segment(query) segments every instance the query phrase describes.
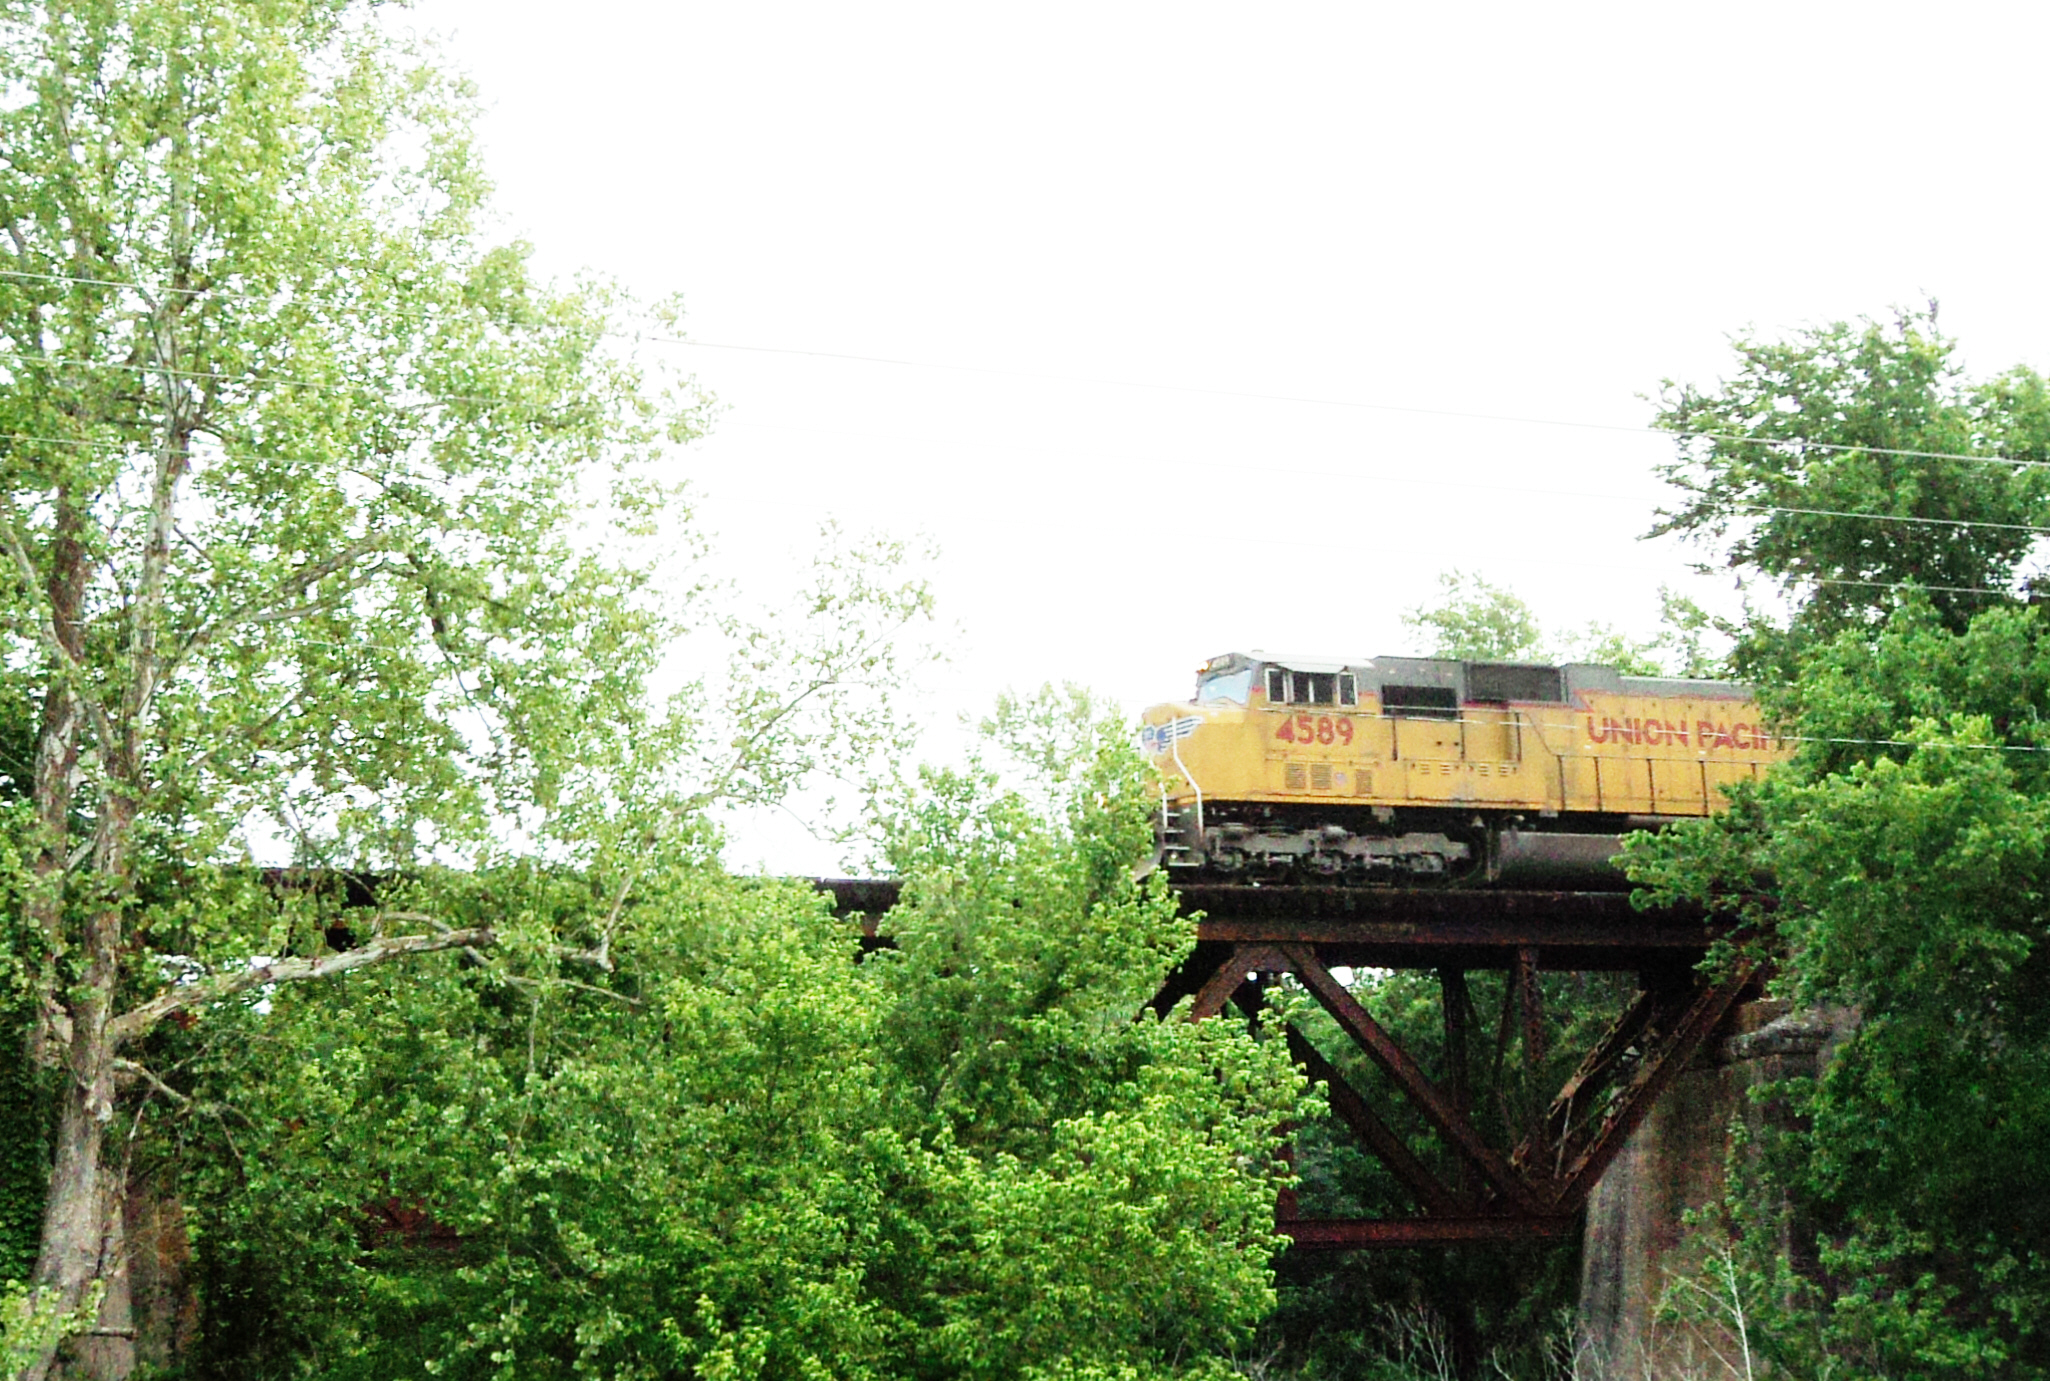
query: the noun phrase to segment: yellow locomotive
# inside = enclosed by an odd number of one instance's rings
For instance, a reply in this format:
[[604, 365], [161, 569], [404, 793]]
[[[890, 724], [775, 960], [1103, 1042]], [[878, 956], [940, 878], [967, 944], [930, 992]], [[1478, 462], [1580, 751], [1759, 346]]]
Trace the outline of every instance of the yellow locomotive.
[[1787, 752], [1763, 725], [1749, 688], [1730, 682], [1626, 675], [1610, 667], [1582, 664], [1554, 666], [1401, 657], [1345, 662], [1255, 653], [1215, 656], [1200, 669], [1193, 702], [1152, 707], [1142, 717], [1141, 746], [1159, 768], [1163, 784], [1159, 862], [1180, 874], [1222, 880], [1413, 884], [1435, 880], [1513, 885], [1567, 885], [1613, 880], [1612, 858], [1623, 834], [1720, 809], [1722, 786], [1757, 776]]

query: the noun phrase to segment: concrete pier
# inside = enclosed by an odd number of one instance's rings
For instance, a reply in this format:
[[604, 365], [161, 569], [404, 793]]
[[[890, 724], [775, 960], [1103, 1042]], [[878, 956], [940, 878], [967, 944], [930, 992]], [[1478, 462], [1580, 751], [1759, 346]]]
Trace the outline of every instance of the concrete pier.
[[1660, 1321], [1660, 1306], [1676, 1279], [1697, 1274], [1703, 1265], [1684, 1218], [1721, 1200], [1725, 1188], [1734, 1125], [1762, 1128], [1774, 1109], [1752, 1097], [1752, 1089], [1788, 1078], [1817, 1074], [1855, 1025], [1855, 1014], [1841, 1008], [1794, 1013], [1785, 1002], [1755, 1001], [1735, 1010], [1724, 1032], [1676, 1079], [1596, 1187], [1587, 1208], [1579, 1305], [1582, 1376], [1593, 1381], [1720, 1381], [1733, 1372], [1716, 1355], [1735, 1358], [1728, 1337], [1703, 1335], [1702, 1326]]

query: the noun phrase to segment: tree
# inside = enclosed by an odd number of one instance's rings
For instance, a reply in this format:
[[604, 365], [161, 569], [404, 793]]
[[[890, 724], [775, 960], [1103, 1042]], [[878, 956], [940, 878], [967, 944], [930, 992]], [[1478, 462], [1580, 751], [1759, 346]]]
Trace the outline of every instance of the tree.
[[[1962, 380], [1930, 316], [1905, 314], [1888, 324], [1839, 325], [1779, 343], [1739, 342], [1740, 374], [1718, 394], [1669, 390], [1665, 424], [1688, 433], [1672, 473], [1691, 497], [1667, 525], [1722, 543], [1733, 568], [1778, 584], [1794, 606], [1785, 621], [1755, 620], [1738, 646], [1770, 718], [1797, 751], [1783, 770], [1736, 794], [1723, 815], [1634, 841], [1630, 869], [1655, 900], [1700, 902], [1730, 912], [1774, 958], [1782, 995], [1854, 1010], [1858, 1027], [1818, 1079], [1779, 1089], [1795, 1118], [1762, 1133], [1723, 1212], [1721, 1254], [1760, 1325], [1752, 1339], [1788, 1373], [2038, 1378], [2050, 1372], [2050, 1264], [2038, 1193], [2050, 1137], [2050, 931], [2042, 912], [2050, 844], [2050, 628], [2019, 586], [2043, 511], [2041, 378], [2022, 368], [1980, 386]], [[1772, 878], [1773, 906], [1758, 902], [1758, 878]]]
[[[208, 1285], [203, 1375], [270, 1376], [389, 1377], [430, 1363], [441, 1376], [756, 1376], [996, 1378], [1100, 1369], [1124, 1377], [1209, 1374], [1270, 1306], [1278, 1125], [1302, 1111], [1284, 1049], [1223, 1024], [1132, 1018], [1194, 938], [1162, 884], [1129, 876], [1150, 846], [1150, 784], [1118, 718], [1092, 714], [1087, 698], [1043, 696], [1007, 703], [989, 725], [989, 761], [926, 774], [881, 815], [905, 899], [878, 927], [895, 942], [855, 962], [862, 937], [805, 885], [733, 878], [701, 861], [665, 852], [637, 881], [610, 974], [587, 986], [553, 985], [436, 955], [409, 974], [375, 969], [224, 1011], [214, 1032], [166, 1030], [163, 1054], [186, 1099], [236, 1110], [158, 1124], [188, 1165]], [[521, 908], [595, 917], [609, 899], [577, 872], [532, 868], [493, 877], [447, 877], [446, 909], [483, 915]]]
[[1545, 662], [1577, 661], [1615, 667], [1629, 674], [1652, 675], [1714, 676], [1722, 674], [1722, 662], [1706, 650], [1709, 637], [1727, 632], [1697, 606], [1669, 590], [1661, 589], [1663, 632], [1651, 640], [1636, 639], [1604, 624], [1591, 624], [1578, 636], [1559, 644], [1548, 638], [1535, 611], [1520, 597], [1475, 575], [1455, 570], [1440, 575], [1440, 594], [1435, 604], [1419, 606], [1403, 613], [1403, 626], [1427, 648], [1425, 656], [1465, 660]]
[[1655, 423], [1679, 436], [1677, 457], [1661, 470], [1682, 496], [1651, 531], [1697, 539], [1734, 571], [1764, 578], [1800, 605], [1802, 620], [1823, 634], [1847, 622], [1871, 623], [1896, 604], [1904, 586], [1915, 585], [1953, 628], [2010, 597], [2050, 510], [2050, 386], [2033, 370], [2018, 367], [1985, 382], [1968, 381], [1954, 362], [1955, 342], [1941, 335], [1931, 309], [1810, 329], [1780, 342], [1738, 337], [1736, 372], [1713, 389], [1665, 381]]
[[1427, 656], [1480, 660], [1511, 661], [1541, 661], [1547, 657], [1547, 645], [1536, 614], [1525, 601], [1475, 575], [1455, 570], [1440, 575], [1438, 601], [1406, 611], [1402, 619], [1405, 629], [1428, 645]]
[[[7, 976], [37, 1059], [57, 1069], [55, 1137], [35, 1280], [38, 1318], [68, 1315], [120, 1259], [121, 1143], [108, 1139], [115, 1118], [175, 1093], [137, 1055], [167, 1019], [205, 1022], [239, 1000], [417, 955], [511, 948], [551, 982], [564, 961], [604, 975], [622, 902], [655, 847], [709, 849], [703, 806], [721, 796], [772, 799], [814, 760], [813, 745], [850, 728], [855, 756], [895, 663], [888, 631], [926, 609], [924, 590], [865, 559], [823, 566], [808, 629], [737, 632], [740, 658], [720, 701], [652, 705], [643, 686], [676, 622], [651, 582], [649, 555], [682, 518], [663, 456], [702, 425], [702, 395], [649, 377], [614, 322], [623, 302], [600, 284], [554, 292], [531, 279], [522, 247], [488, 242], [484, 183], [468, 139], [469, 91], [381, 35], [366, 7], [338, 1], [19, 0], [0, 9], [0, 553], [6, 568], [6, 702], [29, 707], [30, 762], [6, 765]], [[608, 900], [578, 933], [550, 932], [551, 916], [454, 907], [459, 890], [394, 882], [382, 910], [324, 938], [313, 893], [265, 884], [247, 862], [282, 847], [302, 865], [403, 879], [530, 854], [586, 866]]]
[[[2038, 725], [2050, 705], [2050, 638], [2037, 608], [1987, 609], [1957, 632], [1929, 605], [1905, 604], [1875, 633], [1848, 630], [1803, 652], [1795, 680], [1769, 701], [1800, 750], [1791, 768], [1741, 796], [1723, 818], [1637, 841], [1633, 873], [1660, 898], [1734, 906], [1760, 875], [1774, 878], [1774, 910], [1744, 913], [1780, 955], [1779, 991], [1803, 1004], [1855, 1008], [1859, 1027], [1818, 1080], [1791, 1091], [1801, 1121], [1768, 1138], [1765, 1171], [1732, 1206], [1773, 1357], [1797, 1371], [1834, 1362], [1861, 1375], [2042, 1377], [2050, 1371], [2050, 1266], [2040, 1250], [2050, 1226], [2034, 1188], [2050, 1165], [2050, 930], [2040, 904], [2050, 877], [2050, 746]], [[1785, 1260], [1784, 1241], [1795, 1241], [1800, 1275]]]

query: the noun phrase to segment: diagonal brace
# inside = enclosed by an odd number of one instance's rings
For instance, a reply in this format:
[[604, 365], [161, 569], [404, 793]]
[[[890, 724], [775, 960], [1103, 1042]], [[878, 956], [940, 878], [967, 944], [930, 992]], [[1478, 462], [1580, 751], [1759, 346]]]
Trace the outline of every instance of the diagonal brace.
[[1291, 1055], [1313, 1082], [1323, 1082], [1331, 1109], [1416, 1197], [1430, 1215], [1445, 1218], [1472, 1217], [1475, 1210], [1445, 1185], [1373, 1110], [1322, 1053], [1292, 1024], [1285, 1029]]
[[1438, 1090], [1408, 1054], [1325, 967], [1310, 945], [1285, 945], [1280, 947], [1298, 977], [1345, 1031], [1405, 1093], [1452, 1148], [1474, 1165], [1493, 1188], [1526, 1214], [1545, 1215], [1553, 1212], [1548, 1195], [1535, 1189], [1496, 1151], [1481, 1138], [1469, 1119]]
[[1672, 1006], [1670, 996], [1660, 989], [1641, 989], [1630, 1007], [1608, 1027], [1598, 1043], [1569, 1078], [1552, 1101], [1540, 1126], [1515, 1149], [1510, 1163], [1524, 1168], [1541, 1157], [1562, 1159], [1574, 1138], [1574, 1120], [1602, 1107], [1601, 1096], [1627, 1063], [1630, 1053], [1648, 1040], [1661, 1014]]
[[1559, 1205], [1565, 1212], [1579, 1209], [1597, 1181], [1651, 1109], [1656, 1100], [1685, 1067], [1751, 985], [1756, 969], [1746, 962], [1722, 982], [1701, 986], [1668, 1033], [1639, 1061], [1588, 1145], [1567, 1163], [1559, 1182]]
[[1260, 945], [1241, 945], [1236, 948], [1197, 993], [1189, 1015], [1191, 1021], [1205, 1020], [1218, 1014], [1246, 980], [1246, 975], [1253, 972], [1277, 972], [1289, 967], [1284, 957], [1272, 947]]

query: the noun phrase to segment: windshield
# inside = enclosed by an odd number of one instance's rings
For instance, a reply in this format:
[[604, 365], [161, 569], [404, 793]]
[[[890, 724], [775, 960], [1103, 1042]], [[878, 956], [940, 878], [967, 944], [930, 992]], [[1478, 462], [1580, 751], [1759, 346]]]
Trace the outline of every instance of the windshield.
[[1196, 698], [1197, 703], [1215, 703], [1226, 702], [1241, 705], [1247, 704], [1254, 673], [1250, 666], [1237, 671], [1209, 674], [1199, 677]]

